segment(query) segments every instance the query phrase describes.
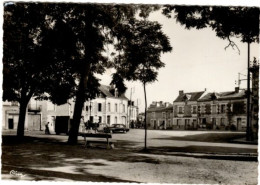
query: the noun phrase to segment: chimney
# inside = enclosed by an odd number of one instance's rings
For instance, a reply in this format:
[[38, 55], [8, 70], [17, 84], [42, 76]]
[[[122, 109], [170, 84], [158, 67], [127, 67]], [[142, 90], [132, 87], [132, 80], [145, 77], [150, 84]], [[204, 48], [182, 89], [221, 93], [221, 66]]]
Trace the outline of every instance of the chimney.
[[116, 87], [115, 90], [114, 94], [117, 99], [118, 96], [118, 89]]
[[235, 93], [239, 93], [239, 87], [235, 87]]
[[204, 91], [207, 91], [207, 88], [205, 88]]
[[179, 92], [179, 95], [183, 95], [184, 93], [183, 89], [182, 91], [181, 89]]

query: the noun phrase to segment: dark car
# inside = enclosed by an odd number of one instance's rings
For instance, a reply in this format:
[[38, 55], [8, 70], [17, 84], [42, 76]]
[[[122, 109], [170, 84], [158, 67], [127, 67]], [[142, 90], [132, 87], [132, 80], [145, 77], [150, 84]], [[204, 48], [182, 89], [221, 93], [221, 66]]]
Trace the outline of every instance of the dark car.
[[121, 132], [125, 133], [129, 131], [129, 128], [126, 128], [126, 126], [122, 124], [113, 124], [112, 126], [106, 127], [104, 128], [104, 132], [109, 133]]

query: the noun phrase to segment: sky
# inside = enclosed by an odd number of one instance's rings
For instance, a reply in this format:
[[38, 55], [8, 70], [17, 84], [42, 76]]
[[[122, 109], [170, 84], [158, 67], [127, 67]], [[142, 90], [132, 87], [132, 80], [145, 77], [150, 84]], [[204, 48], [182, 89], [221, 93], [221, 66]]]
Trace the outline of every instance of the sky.
[[[187, 30], [173, 19], [169, 19], [164, 16], [158, 11], [150, 15], [149, 19], [153, 21], [157, 21], [162, 24], [164, 33], [169, 37], [173, 50], [171, 53], [162, 54], [161, 59], [165, 64], [165, 67], [159, 70], [158, 78], [156, 82], [146, 85], [147, 93], [148, 107], [154, 101], [162, 101], [171, 103], [177, 98], [179, 90], [183, 90], [185, 92], [203, 91], [206, 87], [209, 92], [233, 91], [235, 87], [235, 80], [237, 80], [239, 72], [246, 75], [247, 69], [247, 45], [240, 42], [240, 39], [234, 39], [240, 50], [240, 54], [231, 48], [225, 49], [229, 42], [216, 37], [214, 32], [209, 29], [197, 30], [195, 29]], [[245, 1], [241, 0], [231, 0], [233, 1], [220, 0], [212, 2], [207, 0], [196, 0], [196, 4], [191, 0], [159, 0], [132, 0], [75, 0], [77, 2], [121, 3], [170, 4], [185, 4], [208, 5], [214, 3], [214, 5], [258, 6], [259, 8], [260, 4], [258, 0]], [[140, 82], [126, 82], [128, 89], [125, 95], [130, 99], [131, 88], [133, 89], [132, 98], [137, 105], [137, 99], [140, 112], [144, 112], [144, 96], [143, 87]], [[100, 76], [102, 84], [109, 85], [111, 78], [111, 71], [106, 71], [106, 73]], [[251, 44], [251, 60], [254, 56], [259, 60], [259, 44]], [[246, 81], [242, 81], [241, 88], [246, 88]], [[38, 2], [55, 2], [52, 0], [44, 0]], [[71, 0], [56, 1], [57, 2], [71, 2]], [[0, 12], [3, 16], [3, 6], [1, 6]], [[0, 25], [4, 24], [1, 16]], [[3, 35], [3, 30], [0, 28], [0, 34]], [[0, 56], [2, 59], [2, 54], [0, 51]], [[0, 66], [1, 71], [3, 66]], [[2, 84], [2, 78], [0, 81]]]
[[[233, 91], [237, 85], [234, 83], [238, 78], [238, 73], [247, 74], [247, 43], [241, 43], [239, 39], [234, 38], [233, 40], [239, 48], [240, 54], [237, 49], [232, 49], [232, 47], [225, 49], [228, 44], [228, 40], [223, 40], [217, 37], [216, 36], [215, 32], [208, 28], [200, 30], [192, 29], [188, 30], [183, 26], [177, 23], [175, 19], [169, 19], [162, 15], [160, 11], [150, 14], [149, 20], [156, 21], [162, 24], [164, 33], [170, 38], [170, 42], [173, 48], [172, 53], [161, 54], [161, 60], [165, 63], [165, 67], [159, 70], [158, 79], [153, 83], [147, 85], [147, 102], [148, 106], [154, 101], [162, 101], [171, 103], [177, 98], [179, 91], [189, 92], [204, 91], [206, 87], [208, 92], [212, 92]], [[132, 100], [138, 102], [140, 112], [144, 112], [144, 92], [142, 84], [139, 82], [126, 82], [128, 89], [125, 95], [130, 99], [131, 88], [133, 88], [132, 93]], [[251, 44], [251, 56], [251, 60], [255, 57], [259, 60], [259, 44]], [[107, 71], [104, 75], [100, 76], [101, 80], [101, 83], [108, 85], [111, 80], [111, 71]], [[246, 81], [242, 81], [240, 88], [246, 88]], [[242, 79], [247, 77], [240, 76]]]

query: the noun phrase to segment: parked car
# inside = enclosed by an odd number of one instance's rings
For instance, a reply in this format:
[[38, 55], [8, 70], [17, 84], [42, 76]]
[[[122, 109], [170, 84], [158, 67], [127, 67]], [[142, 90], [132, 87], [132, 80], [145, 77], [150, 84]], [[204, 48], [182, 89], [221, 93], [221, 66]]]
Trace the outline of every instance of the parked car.
[[129, 131], [129, 128], [126, 128], [126, 126], [122, 124], [113, 124], [112, 126], [106, 127], [104, 129], [105, 134], [106, 133], [110, 133], [121, 132], [125, 133]]

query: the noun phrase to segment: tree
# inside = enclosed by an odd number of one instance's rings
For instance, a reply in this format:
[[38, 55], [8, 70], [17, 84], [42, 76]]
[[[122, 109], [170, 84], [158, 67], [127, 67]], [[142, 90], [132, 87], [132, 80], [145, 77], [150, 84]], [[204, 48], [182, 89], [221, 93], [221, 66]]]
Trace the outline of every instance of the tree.
[[[249, 70], [250, 64], [250, 44], [255, 42], [259, 43], [259, 8], [255, 7], [208, 7], [190, 6], [192, 7], [166, 5], [163, 9], [163, 14], [170, 18], [171, 18], [172, 14], [173, 13], [178, 22], [179, 22], [183, 25], [188, 29], [193, 28], [200, 29], [208, 27], [212, 28], [212, 30], [216, 32], [216, 36], [222, 39], [227, 39], [229, 43], [226, 48], [230, 46], [233, 48], [235, 47], [240, 53], [240, 51], [236, 43], [231, 40], [233, 36], [234, 37], [240, 38], [242, 43], [247, 43], [248, 47], [248, 54], [247, 65]], [[250, 73], [248, 69], [247, 78], [247, 129], [247, 140], [253, 140], [253, 136], [250, 117], [250, 93]]]
[[[64, 61], [68, 61], [75, 51], [74, 47], [72, 30], [62, 21], [51, 22], [45, 15], [56, 9], [52, 4], [16, 3], [14, 4], [5, 4], [4, 19], [4, 28], [3, 75], [3, 100], [14, 101], [18, 101], [20, 105], [17, 133], [18, 137], [24, 137], [24, 125], [27, 105], [32, 96], [41, 97], [54, 80], [68, 78], [70, 78], [70, 83], [73, 84], [73, 80], [69, 77], [70, 71], [64, 64]], [[59, 84], [59, 88], [64, 89], [68, 88], [67, 84], [60, 81]], [[63, 30], [62, 34], [57, 32], [57, 30]]]
[[[124, 33], [127, 33], [127, 28], [129, 24], [131, 24], [130, 20], [133, 20], [137, 10], [140, 10], [140, 16], [147, 16], [149, 12], [150, 12], [156, 9], [156, 6], [149, 8], [145, 8], [144, 6], [136, 5], [104, 5], [88, 4], [80, 5], [76, 4], [73, 5], [70, 17], [76, 17], [76, 19], [72, 19], [72, 22], [75, 26], [75, 31], [79, 37], [79, 43], [82, 47], [82, 56], [81, 65], [78, 72], [79, 76], [79, 83], [78, 88], [76, 94], [76, 99], [73, 118], [73, 123], [69, 132], [69, 136], [68, 143], [73, 144], [77, 143], [78, 131], [82, 112], [82, 108], [84, 103], [84, 94], [87, 88], [92, 88], [87, 86], [89, 80], [89, 76], [90, 72], [102, 74], [107, 68], [112, 67], [115, 61], [110, 61], [106, 56], [102, 55], [105, 50], [104, 46], [108, 44], [114, 45], [114, 41], [117, 37], [118, 41], [123, 35], [127, 37]], [[125, 86], [121, 84], [120, 86], [118, 83], [119, 81], [123, 82], [121, 77], [117, 75], [112, 83], [116, 83], [119, 90], [121, 92], [125, 91]], [[78, 25], [83, 25], [79, 29]]]
[[[48, 99], [57, 104], [62, 104], [70, 97], [75, 96], [75, 103], [72, 127], [69, 132], [69, 136], [68, 143], [73, 144], [77, 143], [78, 130], [84, 103], [87, 97], [94, 97], [99, 83], [94, 74], [101, 74], [108, 68], [112, 66], [110, 61], [104, 54], [106, 44], [112, 44], [115, 38], [120, 40], [120, 36], [119, 32], [124, 32], [132, 19], [134, 20], [138, 9], [140, 11], [140, 15], [144, 17], [148, 15], [151, 11], [155, 10], [156, 6], [148, 8], [142, 5], [107, 5], [85, 4], [66, 4], [44, 3], [16, 3], [5, 5], [4, 44], [4, 100], [16, 100], [20, 102], [20, 114], [18, 130], [18, 135], [23, 136], [24, 124], [26, 108], [29, 101], [32, 96], [36, 96], [41, 99]], [[120, 87], [119, 91], [124, 91], [124, 87]], [[117, 84], [121, 79], [117, 78]], [[17, 81], [13, 83], [14, 79], [18, 79]], [[59, 92], [63, 92], [61, 97]]]
[[144, 88], [145, 106], [145, 135], [144, 144], [145, 142], [144, 150], [147, 150], [147, 132], [146, 113], [147, 109], [146, 86], [147, 84], [156, 81], [158, 74], [158, 69], [165, 66], [161, 59], [160, 60], [161, 53], [168, 52], [172, 50], [168, 37], [163, 33], [161, 29], [161, 25], [157, 22], [153, 22], [145, 20], [130, 20], [131, 23], [127, 29], [129, 31], [123, 32], [124, 36], [119, 38], [121, 39], [116, 46], [116, 48], [119, 54], [116, 58], [115, 62], [115, 66], [118, 75], [128, 80], [138, 80], [142, 83]]

